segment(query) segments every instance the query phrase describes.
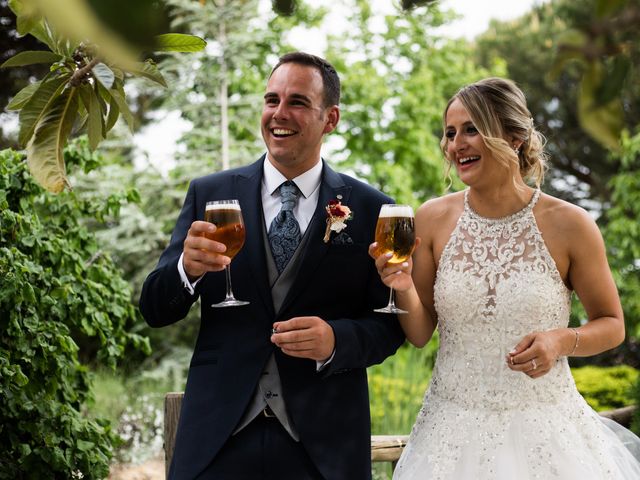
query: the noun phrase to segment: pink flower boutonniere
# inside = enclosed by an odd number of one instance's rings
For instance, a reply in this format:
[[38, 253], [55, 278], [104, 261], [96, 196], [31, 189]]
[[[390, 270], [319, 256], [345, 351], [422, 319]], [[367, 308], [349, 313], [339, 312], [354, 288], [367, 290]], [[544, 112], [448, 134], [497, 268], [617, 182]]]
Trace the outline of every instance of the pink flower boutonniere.
[[331, 231], [338, 233], [347, 227], [345, 222], [353, 218], [353, 214], [349, 207], [342, 205], [340, 201], [336, 200], [330, 200], [328, 204], [325, 208], [327, 213], [327, 217], [326, 221], [327, 225], [323, 241], [326, 243], [330, 240]]

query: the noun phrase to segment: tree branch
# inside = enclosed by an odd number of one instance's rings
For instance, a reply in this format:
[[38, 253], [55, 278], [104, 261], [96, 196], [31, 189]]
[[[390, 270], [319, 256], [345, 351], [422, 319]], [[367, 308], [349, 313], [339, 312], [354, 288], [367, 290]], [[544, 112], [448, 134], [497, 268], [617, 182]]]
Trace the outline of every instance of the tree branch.
[[99, 58], [94, 58], [84, 66], [76, 70], [73, 74], [69, 82], [70, 85], [74, 87], [78, 87], [84, 79], [87, 74], [92, 70], [92, 68], [100, 62]]

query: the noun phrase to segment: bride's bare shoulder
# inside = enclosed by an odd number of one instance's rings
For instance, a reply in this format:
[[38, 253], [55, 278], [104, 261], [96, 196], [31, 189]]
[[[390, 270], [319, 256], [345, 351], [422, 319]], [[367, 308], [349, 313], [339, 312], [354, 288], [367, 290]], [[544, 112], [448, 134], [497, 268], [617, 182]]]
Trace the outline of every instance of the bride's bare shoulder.
[[444, 222], [453, 218], [457, 219], [461, 213], [464, 207], [464, 191], [447, 194], [433, 198], [427, 201], [420, 206], [416, 215], [417, 219], [431, 222], [435, 221]]

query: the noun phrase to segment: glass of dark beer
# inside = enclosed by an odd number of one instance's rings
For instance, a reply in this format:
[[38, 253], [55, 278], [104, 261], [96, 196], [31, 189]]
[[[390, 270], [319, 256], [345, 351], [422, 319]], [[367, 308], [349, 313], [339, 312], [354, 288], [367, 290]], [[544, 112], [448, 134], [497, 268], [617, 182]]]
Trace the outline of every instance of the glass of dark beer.
[[[205, 236], [210, 239], [224, 244], [227, 248], [224, 254], [230, 258], [233, 259], [243, 246], [245, 241], [245, 231], [241, 209], [238, 200], [223, 200], [219, 201], [210, 201], [206, 203], [205, 220], [216, 225], [216, 231], [213, 233], [206, 233]], [[229, 264], [225, 266], [226, 280], [226, 298], [221, 302], [210, 305], [215, 308], [247, 305], [249, 302], [236, 299], [233, 294]]]
[[[376, 227], [375, 238], [377, 245], [377, 251], [378, 255], [392, 253], [392, 256], [387, 263], [396, 264], [404, 262], [412, 255], [415, 244], [414, 214], [412, 207], [408, 205], [382, 204]], [[391, 287], [388, 305], [384, 308], [376, 309], [373, 311], [385, 313], [409, 313], [395, 306], [394, 291]]]

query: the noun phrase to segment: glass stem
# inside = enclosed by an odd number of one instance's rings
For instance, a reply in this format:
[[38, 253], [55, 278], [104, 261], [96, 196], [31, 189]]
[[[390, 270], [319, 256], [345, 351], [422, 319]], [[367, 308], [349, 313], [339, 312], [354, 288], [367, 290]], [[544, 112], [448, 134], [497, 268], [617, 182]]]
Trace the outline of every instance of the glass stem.
[[395, 302], [395, 298], [394, 289], [390, 287], [389, 304], [387, 305], [393, 309], [397, 308], [396, 307]]
[[233, 300], [235, 299], [232, 291], [232, 287], [230, 269], [230, 264], [225, 266], [226, 282], [226, 296], [225, 300]]

